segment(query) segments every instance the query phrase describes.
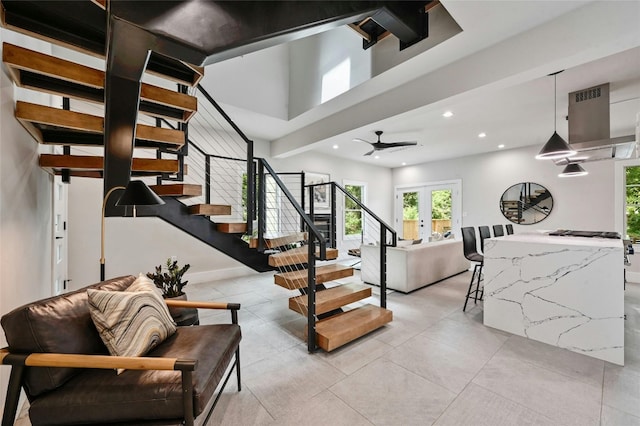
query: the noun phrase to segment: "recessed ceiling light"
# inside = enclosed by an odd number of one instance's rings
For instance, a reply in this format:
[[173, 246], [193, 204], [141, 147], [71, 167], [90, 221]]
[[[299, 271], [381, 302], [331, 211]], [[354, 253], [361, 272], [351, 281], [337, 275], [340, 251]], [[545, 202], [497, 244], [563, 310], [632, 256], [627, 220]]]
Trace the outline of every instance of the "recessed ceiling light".
[[453, 113], [451, 111], [447, 111], [442, 114], [444, 118], [449, 118], [453, 116]]
[[486, 137], [486, 133], [482, 132], [478, 134], [479, 139], [480, 138], [484, 138]]
[[402, 166], [406, 166], [407, 163], [406, 162], [402, 162]]
[[499, 147], [497, 148], [501, 149], [505, 147], [505, 145], [503, 144], [501, 144], [497, 146]]
[[379, 155], [377, 155], [373, 158], [378, 159], [380, 158]]
[[333, 145], [333, 149], [338, 149], [339, 147], [337, 144], [335, 145]]

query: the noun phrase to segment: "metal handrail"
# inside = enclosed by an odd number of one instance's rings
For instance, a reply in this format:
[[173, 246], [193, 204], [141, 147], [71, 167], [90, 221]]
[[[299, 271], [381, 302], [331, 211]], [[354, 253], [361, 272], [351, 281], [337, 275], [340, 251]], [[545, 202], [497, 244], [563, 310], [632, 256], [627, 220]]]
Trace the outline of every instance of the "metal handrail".
[[326, 252], [327, 244], [323, 234], [316, 226], [310, 216], [306, 214], [303, 207], [299, 203], [267, 161], [262, 158], [256, 158], [258, 165], [259, 194], [258, 203], [258, 209], [260, 212], [258, 216], [259, 223], [258, 228], [258, 250], [264, 249], [264, 242], [265, 224], [264, 219], [266, 215], [266, 196], [265, 171], [268, 173], [299, 215], [309, 235], [307, 239], [308, 243], [307, 264], [307, 317], [308, 321], [307, 328], [307, 343], [309, 352], [314, 352], [316, 348], [316, 307], [315, 303], [316, 283], [316, 241], [319, 246], [319, 260], [326, 260]]
[[[336, 204], [337, 198], [336, 194], [338, 190], [351, 200], [374, 220], [380, 224], [380, 286], [381, 290], [380, 301], [381, 307], [386, 308], [386, 247], [395, 247], [397, 244], [397, 233], [394, 229], [360, 201], [351, 194], [342, 186], [334, 182], [325, 182], [316, 184], [306, 185], [304, 186], [309, 189], [309, 204], [310, 216], [314, 218], [314, 199], [312, 195], [313, 188], [320, 186], [331, 186], [330, 208], [331, 214], [330, 213], [331, 245], [336, 247], [336, 234], [337, 208]], [[387, 243], [387, 234], [391, 232], [391, 242]]]

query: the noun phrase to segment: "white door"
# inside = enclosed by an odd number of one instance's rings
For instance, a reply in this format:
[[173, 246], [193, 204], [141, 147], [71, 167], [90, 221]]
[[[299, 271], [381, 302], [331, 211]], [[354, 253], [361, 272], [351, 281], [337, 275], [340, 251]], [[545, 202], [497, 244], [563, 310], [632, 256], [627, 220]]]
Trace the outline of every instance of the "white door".
[[431, 236], [437, 234], [444, 235], [450, 232], [460, 238], [461, 214], [461, 183], [457, 181], [449, 182], [436, 183], [404, 188], [397, 188], [396, 193], [396, 230], [400, 238], [407, 239], [422, 239], [427, 240]]
[[66, 292], [68, 287], [67, 266], [67, 246], [68, 242], [67, 233], [67, 184], [63, 183], [60, 176], [55, 176], [54, 181], [52, 199], [53, 224], [52, 261], [52, 289], [54, 296]]

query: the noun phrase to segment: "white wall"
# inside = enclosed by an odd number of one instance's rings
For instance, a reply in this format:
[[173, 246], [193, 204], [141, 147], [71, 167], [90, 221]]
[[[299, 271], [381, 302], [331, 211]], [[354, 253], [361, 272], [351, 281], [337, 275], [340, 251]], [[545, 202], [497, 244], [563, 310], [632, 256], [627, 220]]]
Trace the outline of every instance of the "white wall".
[[[252, 270], [158, 218], [141, 217], [135, 218], [107, 218], [105, 220], [105, 269], [107, 278], [124, 275], [151, 272], [155, 266], [162, 264], [171, 256], [177, 256], [180, 264], [188, 263], [192, 266], [185, 278], [193, 282], [199, 282], [252, 274]], [[99, 281], [100, 237], [102, 194], [102, 179], [72, 178], [69, 194], [69, 276], [72, 280], [70, 289], [76, 289]]]
[[556, 176], [563, 169], [548, 161], [535, 160], [535, 156], [541, 147], [531, 146], [525, 148], [501, 151], [492, 153], [395, 169], [393, 171], [393, 185], [398, 185], [455, 179], [462, 179], [462, 194], [463, 226], [477, 226], [509, 223], [500, 212], [499, 203], [502, 194], [509, 186], [521, 182], [529, 181], [541, 184], [551, 192], [554, 202], [553, 209], [548, 218], [536, 225], [513, 225], [516, 232], [539, 229], [615, 230], [614, 215], [614, 161], [606, 161], [587, 163], [583, 166], [590, 172], [586, 177], [560, 178]]
[[289, 51], [286, 44], [276, 46], [207, 66], [206, 71], [206, 76], [201, 83], [217, 102], [232, 105], [284, 120], [288, 119], [289, 89]]
[[351, 66], [349, 87], [352, 88], [366, 81], [371, 78], [371, 53], [362, 49], [362, 38], [347, 26], [343, 26], [332, 30], [291, 42], [289, 46], [290, 69], [289, 74], [289, 118], [291, 119], [321, 104], [322, 79], [325, 74], [349, 57]]
[[[0, 316], [21, 305], [52, 294], [51, 263], [52, 228], [52, 177], [38, 167], [38, 154], [40, 148], [36, 142], [15, 119], [13, 114], [16, 91], [3, 66], [0, 78]], [[46, 53], [50, 48], [48, 44], [23, 37], [2, 29], [0, 33], [0, 40], [33, 49], [37, 49]], [[0, 404], [4, 405], [4, 400], [10, 369], [3, 366], [0, 370]], [[21, 99], [48, 105], [50, 100], [49, 96], [22, 91], [20, 95]], [[6, 346], [5, 335], [1, 332], [0, 347]]]

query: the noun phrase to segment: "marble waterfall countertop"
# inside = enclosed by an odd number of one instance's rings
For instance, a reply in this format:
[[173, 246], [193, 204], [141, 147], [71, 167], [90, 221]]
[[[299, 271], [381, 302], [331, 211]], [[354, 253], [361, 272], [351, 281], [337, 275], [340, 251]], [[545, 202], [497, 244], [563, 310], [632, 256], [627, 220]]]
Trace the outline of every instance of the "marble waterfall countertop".
[[614, 363], [624, 365], [624, 256], [622, 239], [614, 239], [562, 236], [551, 236], [544, 231], [511, 235], [485, 240], [484, 269], [484, 324], [488, 326]]

